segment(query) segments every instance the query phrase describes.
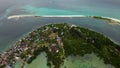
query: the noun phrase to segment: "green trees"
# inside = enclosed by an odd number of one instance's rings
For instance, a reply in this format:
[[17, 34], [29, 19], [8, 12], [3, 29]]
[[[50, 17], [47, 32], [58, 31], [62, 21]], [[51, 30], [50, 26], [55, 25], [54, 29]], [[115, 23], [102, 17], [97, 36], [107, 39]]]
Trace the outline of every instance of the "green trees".
[[[101, 59], [103, 59], [106, 64], [110, 64], [116, 67], [117, 68], [119, 68], [120, 67], [119, 63], [120, 65], [120, 46], [114, 43], [109, 39], [103, 35], [99, 33], [92, 31], [91, 30], [80, 27], [75, 27], [73, 28], [72, 28], [68, 31], [70, 32], [65, 32], [65, 37], [63, 39], [64, 46], [65, 52], [66, 57], [70, 55], [78, 55], [82, 56], [88, 53], [92, 53], [93, 52], [97, 54]], [[79, 32], [79, 28], [80, 30], [82, 32]]]
[[[120, 67], [119, 63], [120, 65], [120, 46], [119, 46], [111, 41], [110, 39], [101, 34], [91, 30], [85, 28], [79, 27], [72, 27], [69, 25], [65, 23], [63, 24], [52, 24], [44, 26], [45, 27], [47, 27], [51, 29], [45, 32], [49, 32], [47, 34], [43, 33], [42, 34], [40, 30], [38, 34], [37, 32], [38, 38], [39, 36], [41, 40], [43, 38], [45, 39], [41, 42], [42, 41], [38, 41], [39, 45], [40, 45], [44, 44], [42, 42], [50, 44], [48, 46], [44, 47], [35, 47], [35, 52], [34, 50], [33, 55], [27, 62], [27, 63], [31, 63], [40, 53], [41, 52], [45, 51], [47, 55], [48, 62], [47, 64], [50, 68], [52, 64], [56, 67], [53, 68], [59, 68], [64, 59], [62, 59], [72, 55], [76, 56], [77, 55], [82, 56], [86, 54], [94, 52], [98, 56], [102, 59], [103, 59], [106, 64], [110, 64], [116, 67], [117, 68], [119, 68]], [[55, 32], [59, 33], [56, 35], [59, 36], [61, 40], [60, 40], [63, 44], [63, 46], [58, 45], [55, 37], [55, 39], [49, 39], [48, 35], [52, 33], [50, 32]], [[27, 51], [26, 51], [21, 54], [21, 58], [24, 58], [31, 52]], [[36, 43], [34, 42], [35, 38], [34, 40], [35, 36], [37, 39], [36, 35], [30, 34], [30, 36], [32, 39], [31, 43]], [[54, 44], [52, 43], [56, 43], [57, 46], [53, 47], [53, 49], [52, 51], [51, 44]], [[60, 51], [56, 53], [56, 47], [59, 50]], [[61, 33], [64, 32], [64, 34], [62, 37]], [[23, 42], [25, 42], [24, 40]], [[41, 29], [42, 31], [42, 28]], [[44, 28], [43, 29], [44, 31]], [[45, 40], [46, 39], [48, 40]]]

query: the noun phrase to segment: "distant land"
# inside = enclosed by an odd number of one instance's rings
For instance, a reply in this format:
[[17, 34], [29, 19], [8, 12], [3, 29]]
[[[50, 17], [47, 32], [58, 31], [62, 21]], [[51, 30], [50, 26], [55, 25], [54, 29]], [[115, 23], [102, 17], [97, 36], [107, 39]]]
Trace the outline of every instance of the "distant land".
[[94, 53], [99, 57], [104, 60], [105, 65], [106, 64], [110, 64], [116, 68], [119, 68], [120, 66], [120, 46], [111, 41], [110, 39], [101, 34], [96, 32], [82, 27], [78, 27], [78, 26], [65, 23], [60, 23], [62, 24], [49, 24], [36, 29], [28, 34], [27, 36], [21, 39], [12, 47], [6, 51], [1, 54], [0, 57], [0, 68], [9, 67], [14, 67], [17, 61], [22, 60], [23, 62], [20, 68], [24, 68], [25, 63], [26, 64], [30, 64], [41, 52], [45, 52], [47, 54], [46, 59], [47, 57], [47, 63], [48, 67], [59, 68], [60, 68], [61, 64], [64, 63], [64, 59], [71, 55], [76, 56], [84, 56], [85, 54], [89, 54]]
[[13, 16], [8, 16], [8, 20], [9, 19], [21, 18], [28, 17], [40, 17], [38, 18], [45, 17], [87, 17], [83, 15], [11, 15]]
[[116, 24], [120, 25], [120, 20], [118, 19], [106, 17], [98, 16], [92, 16], [78, 15], [11, 15], [13, 16], [8, 16], [7, 20], [8, 19], [18, 19], [28, 17], [34, 17], [38, 18], [47, 17], [72, 17], [70, 18], [75, 17], [87, 17], [97, 19], [103, 20], [109, 23], [110, 24]]
[[120, 20], [113, 18], [106, 17], [98, 16], [88, 16], [91, 18], [103, 20], [109, 23], [110, 24], [116, 24], [120, 25]]

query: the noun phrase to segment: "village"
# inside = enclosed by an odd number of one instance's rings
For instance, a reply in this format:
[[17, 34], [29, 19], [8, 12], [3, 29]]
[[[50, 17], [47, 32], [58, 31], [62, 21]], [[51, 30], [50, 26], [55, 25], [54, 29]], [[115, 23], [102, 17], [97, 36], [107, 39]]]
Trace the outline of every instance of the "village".
[[[1, 54], [0, 55], [0, 68], [14, 68], [15, 63], [20, 60], [23, 60], [25, 62], [29, 61], [31, 58], [35, 56], [34, 53], [36, 51], [40, 48], [45, 47], [47, 47], [50, 53], [51, 52], [52, 54], [59, 53], [59, 50], [60, 48], [63, 49], [63, 45], [62, 38], [64, 36], [64, 32], [61, 32], [61, 37], [58, 36], [58, 31], [56, 31], [60, 28], [54, 27], [50, 28], [49, 26], [42, 26], [42, 27], [37, 29], [37, 30], [34, 31], [29, 33], [29, 35], [21, 39], [11, 48]], [[61, 58], [65, 57], [63, 56], [65, 55], [61, 55]], [[64, 51], [62, 51], [62, 54], [64, 54]]]
[[[60, 68], [60, 66], [64, 61], [65, 58], [72, 55], [73, 56], [84, 56], [85, 54], [89, 54], [93, 53], [97, 54], [97, 56], [104, 60], [104, 61], [107, 65], [108, 63], [115, 66], [117, 68], [119, 68], [119, 61], [116, 60], [120, 60], [120, 47], [116, 44], [115, 44], [108, 38], [101, 34], [91, 30], [85, 28], [74, 26], [76, 25], [72, 25], [64, 23], [62, 24], [46, 24], [45, 26], [41, 26], [41, 27], [34, 30], [24, 37], [22, 38], [18, 41], [10, 48], [4, 52], [0, 54], [0, 68], [14, 68], [15, 64], [19, 61], [20, 61], [21, 59], [22, 63], [20, 68], [25, 68], [23, 67], [27, 64], [29, 64], [36, 59], [37, 56], [43, 52], [45, 52], [47, 56], [46, 55], [47, 60], [47, 64], [46, 65], [50, 68]], [[113, 62], [115, 63], [110, 63]]]

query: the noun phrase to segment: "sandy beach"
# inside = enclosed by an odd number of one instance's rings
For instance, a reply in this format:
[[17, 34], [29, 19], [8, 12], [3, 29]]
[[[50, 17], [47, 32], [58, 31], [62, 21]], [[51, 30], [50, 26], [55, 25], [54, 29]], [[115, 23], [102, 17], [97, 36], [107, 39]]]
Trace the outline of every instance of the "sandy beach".
[[[50, 17], [92, 17], [93, 19], [94, 16], [90, 16], [80, 15], [31, 15], [27, 14], [29, 15], [16, 15], [8, 16], [7, 19], [18, 19], [28, 17], [36, 17], [38, 18], [47, 17], [45, 18]], [[118, 19], [107, 17], [100, 16], [102, 18], [109, 19], [111, 20], [107, 22], [109, 22], [109, 24], [116, 24], [120, 25], [120, 20]], [[100, 17], [98, 16], [96, 16], [96, 17]], [[101, 20], [102, 20], [103, 19], [101, 19]]]
[[13, 16], [8, 16], [7, 20], [8, 19], [14, 19], [18, 18], [31, 17], [87, 17], [83, 15], [11, 15]]
[[120, 20], [115, 18], [106, 17], [102, 16], [87, 16], [90, 18], [98, 19], [106, 21], [110, 24], [113, 25], [118, 24], [116, 25], [120, 25]]

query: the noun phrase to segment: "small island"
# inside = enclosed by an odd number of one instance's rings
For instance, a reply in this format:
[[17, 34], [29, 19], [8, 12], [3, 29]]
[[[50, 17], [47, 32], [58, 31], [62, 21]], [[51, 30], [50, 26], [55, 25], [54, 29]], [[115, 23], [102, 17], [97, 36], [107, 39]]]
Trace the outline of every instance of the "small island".
[[98, 16], [87, 16], [90, 18], [98, 19], [103, 20], [109, 23], [110, 24], [115, 24], [120, 25], [120, 20], [113, 18], [106, 17]]
[[77, 17], [88, 18], [92, 18], [106, 21], [108, 23], [113, 25], [114, 24], [120, 25], [120, 20], [118, 19], [108, 17], [98, 16], [92, 16], [78, 15], [11, 15], [13, 16], [8, 16], [7, 19], [16, 19], [17, 20], [23, 18], [29, 17], [40, 18], [44, 18], [42, 17], [47, 18], [52, 18], [57, 17], [55, 18], [59, 17], [58, 18], [62, 17], [67, 18], [73, 18]]
[[110, 39], [103, 35], [92, 30], [74, 25], [69, 24], [65, 23], [60, 23], [62, 24], [48, 24], [44, 26], [40, 26], [42, 27], [36, 29], [28, 34], [28, 35], [21, 39], [16, 43], [9, 49], [1, 54], [0, 55], [0, 68], [5, 68], [7, 67], [14, 68], [14, 66], [18, 60], [19, 61], [22, 60], [23, 62], [20, 68], [24, 68], [25, 63], [26, 64], [30, 64], [40, 53], [44, 52], [48, 55], [46, 56], [47, 60], [47, 65], [51, 68], [51, 67], [56, 68], [60, 68], [61, 64], [64, 63], [64, 59], [68, 57], [69, 56], [73, 55], [75, 56], [80, 55], [78, 56], [83, 56], [86, 54], [94, 53], [99, 57], [104, 60], [104, 63], [113, 65], [115, 68], [119, 68], [120, 66], [120, 45], [118, 45], [111, 41]]

